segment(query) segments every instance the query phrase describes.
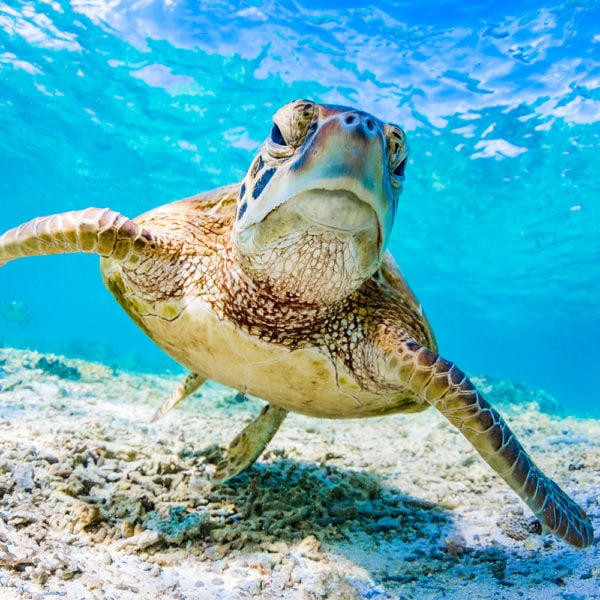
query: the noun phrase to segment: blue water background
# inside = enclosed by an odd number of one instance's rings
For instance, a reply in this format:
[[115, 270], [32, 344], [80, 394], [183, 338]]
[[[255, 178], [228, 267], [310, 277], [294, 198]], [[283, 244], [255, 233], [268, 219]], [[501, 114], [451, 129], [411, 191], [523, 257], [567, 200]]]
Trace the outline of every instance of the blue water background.
[[[412, 156], [390, 247], [431, 319], [442, 353], [469, 372], [524, 382], [552, 392], [571, 412], [600, 414], [600, 234], [600, 7], [596, 1], [418, 2], [346, 2], [260, 2], [44, 0], [0, 3], [0, 231], [36, 216], [90, 206], [109, 206], [131, 217], [166, 202], [241, 179], [259, 145], [269, 131], [271, 114], [282, 104], [297, 97], [355, 105], [407, 128]], [[128, 319], [101, 284], [95, 257], [73, 255], [20, 260], [0, 269], [0, 343], [99, 359], [127, 369], [178, 370]]]

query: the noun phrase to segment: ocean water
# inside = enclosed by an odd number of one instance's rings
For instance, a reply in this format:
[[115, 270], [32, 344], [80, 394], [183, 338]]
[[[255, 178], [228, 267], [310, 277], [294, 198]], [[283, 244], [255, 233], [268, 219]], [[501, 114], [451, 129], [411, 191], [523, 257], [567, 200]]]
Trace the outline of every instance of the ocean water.
[[[412, 154], [391, 245], [392, 251], [432, 322], [442, 353], [470, 373], [507, 379], [548, 390], [573, 414], [600, 414], [600, 7], [596, 0], [480, 2], [473, 4], [451, 0], [424, 4], [418, 1], [338, 2], [158, 0], [0, 1], [0, 231], [39, 215], [92, 206], [108, 206], [131, 217], [171, 200], [240, 180], [270, 126], [270, 117], [279, 106], [297, 97], [353, 105], [406, 128]], [[102, 360], [123, 368], [159, 371], [179, 369], [131, 323], [101, 284], [95, 257], [72, 255], [15, 261], [0, 270], [0, 344]]]

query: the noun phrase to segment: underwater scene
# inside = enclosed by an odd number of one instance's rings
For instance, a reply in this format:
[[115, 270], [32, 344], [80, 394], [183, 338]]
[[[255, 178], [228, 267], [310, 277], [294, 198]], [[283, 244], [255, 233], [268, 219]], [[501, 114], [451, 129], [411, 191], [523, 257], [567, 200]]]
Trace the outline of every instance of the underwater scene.
[[[600, 554], [594, 532], [600, 525], [600, 8], [598, 0], [478, 2], [395, 0], [376, 2], [145, 0], [0, 0], [0, 587], [0, 598], [354, 599], [465, 598], [600, 598]], [[447, 374], [434, 354], [407, 344], [392, 361], [413, 360], [416, 372], [432, 369], [421, 390], [410, 376], [411, 391], [434, 405], [429, 411], [384, 416], [383, 408], [367, 416], [363, 405], [378, 401], [352, 388], [358, 408], [337, 415], [324, 395], [314, 400], [318, 409], [265, 409], [261, 399], [222, 384], [235, 380], [236, 364], [217, 360], [222, 375], [205, 383], [158, 347], [105, 288], [97, 257], [79, 252], [42, 256], [51, 244], [43, 224], [31, 229], [39, 238], [12, 249], [3, 233], [35, 218], [93, 207], [109, 208], [131, 219], [170, 202], [241, 181], [259, 203], [283, 176], [263, 165], [263, 143], [279, 146], [277, 161], [326, 136], [325, 119], [376, 128], [390, 162], [383, 171], [389, 197], [403, 189], [380, 233], [431, 324], [439, 352], [462, 388], [432, 397], [432, 384]], [[316, 113], [309, 135], [288, 146], [290, 133], [274, 114], [300, 119], [298, 105]], [[314, 355], [289, 362], [271, 353], [265, 361], [283, 361], [272, 382], [306, 371]], [[324, 360], [314, 376], [344, 387], [340, 364]], [[230, 203], [239, 229], [258, 209], [239, 200], [237, 187]], [[233, 358], [245, 343], [234, 331], [229, 342]], [[339, 225], [356, 223], [359, 213], [335, 215]], [[336, 139], [310, 156], [336, 153]], [[271, 341], [288, 354], [291, 344], [274, 334]], [[249, 391], [276, 388], [265, 376]], [[136, 246], [162, 242], [139, 232]], [[182, 329], [202, 347], [206, 333]], [[306, 159], [295, 170], [322, 168]], [[355, 373], [373, 367], [348, 361]], [[431, 341], [424, 325], [418, 345]], [[219, 479], [224, 464], [234, 476]]]

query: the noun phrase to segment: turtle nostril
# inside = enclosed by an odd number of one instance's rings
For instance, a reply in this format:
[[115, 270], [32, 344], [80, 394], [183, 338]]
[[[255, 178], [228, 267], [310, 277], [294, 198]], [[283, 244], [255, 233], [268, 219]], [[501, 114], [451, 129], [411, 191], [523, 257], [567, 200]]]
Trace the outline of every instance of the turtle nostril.
[[356, 135], [365, 135], [370, 138], [374, 136], [378, 128], [376, 120], [366, 113], [358, 112], [356, 113], [348, 113], [341, 115], [341, 122]]

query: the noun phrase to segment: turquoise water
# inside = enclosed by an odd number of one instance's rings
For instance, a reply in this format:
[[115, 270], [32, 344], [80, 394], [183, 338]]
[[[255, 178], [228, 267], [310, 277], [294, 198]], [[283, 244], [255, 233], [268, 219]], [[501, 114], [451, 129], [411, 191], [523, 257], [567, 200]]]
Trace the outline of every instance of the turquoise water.
[[[278, 106], [296, 97], [354, 105], [404, 126], [409, 136], [411, 157], [391, 248], [430, 317], [443, 354], [474, 374], [487, 374], [547, 389], [571, 412], [600, 414], [600, 233], [600, 7], [596, 1], [444, 2], [349, 2], [340, 10], [335, 2], [244, 2], [77, 0], [66, 1], [0, 2], [0, 231], [38, 215], [91, 206], [109, 206], [132, 217], [162, 203], [241, 179], [270, 124], [270, 117]], [[61, 256], [17, 261], [0, 270], [0, 343], [104, 360], [129, 369], [178, 369], [137, 330], [103, 288], [94, 256]]]

